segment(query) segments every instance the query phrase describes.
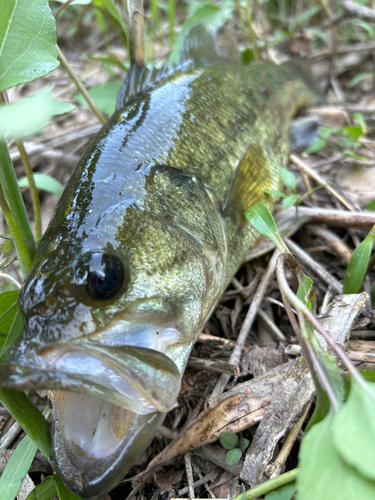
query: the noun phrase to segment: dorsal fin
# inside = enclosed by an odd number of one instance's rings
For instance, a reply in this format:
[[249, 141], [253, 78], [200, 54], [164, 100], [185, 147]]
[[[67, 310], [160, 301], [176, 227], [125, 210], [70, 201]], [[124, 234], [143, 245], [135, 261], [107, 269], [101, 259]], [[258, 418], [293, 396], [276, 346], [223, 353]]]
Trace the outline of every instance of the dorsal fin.
[[116, 106], [116, 110], [122, 108], [132, 97], [156, 84], [170, 74], [175, 69], [164, 65], [160, 68], [151, 67], [150, 69], [145, 66], [139, 68], [138, 66], [132, 65], [127, 74], [125, 82], [119, 93]]
[[174, 60], [177, 52], [178, 62], [165, 65], [158, 69], [154, 67], [148, 69], [145, 65], [141, 68], [134, 65], [130, 67], [124, 84], [119, 94], [117, 102], [116, 109], [122, 108], [131, 98], [139, 93], [147, 90], [177, 70], [188, 66], [192, 64], [201, 65], [199, 64], [208, 65], [218, 62], [235, 62], [239, 56], [239, 52], [232, 36], [224, 27], [219, 31], [216, 39], [207, 31], [206, 27], [201, 24], [196, 24], [187, 31], [181, 39], [177, 41], [176, 46], [171, 55], [170, 61]]

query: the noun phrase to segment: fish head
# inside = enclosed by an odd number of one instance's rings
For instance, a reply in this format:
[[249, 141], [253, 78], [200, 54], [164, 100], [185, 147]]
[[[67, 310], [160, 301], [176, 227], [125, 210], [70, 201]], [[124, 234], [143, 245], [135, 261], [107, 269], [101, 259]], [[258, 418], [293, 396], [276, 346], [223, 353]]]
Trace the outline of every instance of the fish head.
[[[20, 390], [31, 389], [47, 391], [53, 405], [52, 436], [56, 463], [63, 479], [70, 490], [84, 498], [93, 498], [114, 487], [142, 453], [178, 396], [183, 369], [190, 351], [192, 335], [198, 328], [200, 308], [193, 315], [183, 296], [183, 284], [161, 275], [160, 265], [171, 266], [185, 242], [164, 229], [164, 237], [173, 239], [167, 262], [159, 258], [148, 244], [162, 228], [149, 221], [141, 239], [118, 236], [118, 242], [106, 240], [102, 247], [91, 248], [82, 239], [79, 245], [71, 235], [52, 225], [41, 244], [33, 267], [26, 279], [20, 294], [19, 304], [26, 325], [19, 339], [11, 350], [8, 360], [0, 366], [2, 384]], [[184, 274], [177, 262], [170, 274]], [[126, 234], [134, 234], [128, 226]], [[189, 321], [193, 328], [187, 331]]]

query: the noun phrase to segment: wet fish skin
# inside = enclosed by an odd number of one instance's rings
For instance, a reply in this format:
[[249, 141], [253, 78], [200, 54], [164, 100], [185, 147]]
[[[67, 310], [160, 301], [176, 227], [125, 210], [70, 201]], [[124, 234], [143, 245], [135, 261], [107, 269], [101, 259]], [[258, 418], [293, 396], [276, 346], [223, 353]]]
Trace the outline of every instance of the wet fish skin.
[[[18, 389], [49, 389], [55, 406], [54, 438], [56, 459], [63, 478], [70, 489], [84, 498], [93, 498], [112, 488], [141, 453], [177, 396], [181, 377], [194, 341], [249, 248], [256, 242], [257, 234], [244, 218], [243, 210], [261, 200], [272, 206], [273, 199], [263, 191], [280, 189], [280, 168], [288, 160], [290, 119], [300, 108], [315, 102], [315, 93], [295, 64], [246, 66], [217, 63], [209, 65], [191, 64], [136, 95], [109, 120], [88, 148], [65, 189], [38, 250], [37, 257], [21, 291], [20, 306], [27, 325], [9, 360], [0, 367], [1, 384]], [[71, 429], [72, 422], [91, 416], [92, 410], [70, 415], [69, 391], [81, 392], [111, 403], [111, 430], [106, 429], [107, 422], [98, 415], [98, 425], [92, 423], [93, 437], [78, 437], [83, 428]], [[123, 279], [116, 293], [108, 298], [97, 298], [91, 289], [101, 276], [105, 277], [122, 265]], [[138, 450], [128, 431], [136, 432], [140, 426], [145, 427]], [[122, 414], [118, 407], [126, 407], [133, 414]], [[108, 443], [112, 438], [114, 451], [109, 453]], [[98, 435], [102, 443], [93, 450]], [[118, 424], [119, 411], [125, 424]]]

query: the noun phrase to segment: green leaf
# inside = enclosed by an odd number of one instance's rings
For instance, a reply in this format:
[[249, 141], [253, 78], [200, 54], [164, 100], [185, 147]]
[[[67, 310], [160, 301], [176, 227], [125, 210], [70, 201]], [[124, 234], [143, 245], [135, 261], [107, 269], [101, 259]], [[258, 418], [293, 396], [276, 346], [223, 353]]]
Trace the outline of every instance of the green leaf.
[[305, 433], [306, 433], [316, 424], [320, 422], [324, 419], [328, 412], [330, 408], [330, 402], [328, 397], [326, 393], [322, 391], [321, 392], [322, 402], [324, 406], [324, 408], [323, 409], [320, 403], [320, 398], [317, 397], [316, 401], [316, 405], [313, 413], [307, 425], [306, 424]]
[[49, 429], [49, 425], [45, 418], [31, 402], [24, 393], [13, 390], [6, 389], [0, 387], [0, 402], [7, 408], [9, 412], [17, 421], [30, 438], [45, 456], [51, 461], [52, 459], [52, 448]]
[[0, 271], [4, 271], [9, 265], [16, 257], [16, 251], [14, 241], [11, 239], [6, 239], [4, 243], [3, 243], [1, 247], [0, 266]]
[[288, 251], [277, 230], [276, 225], [272, 216], [267, 206], [263, 202], [259, 202], [250, 208], [245, 211], [245, 216], [249, 222], [253, 225], [255, 229], [263, 235], [269, 238], [276, 246], [281, 252]]
[[346, 85], [347, 88], [351, 88], [359, 83], [367, 77], [371, 75], [371, 73], [367, 71], [366, 71], [358, 74], [349, 81]]
[[253, 59], [253, 52], [250, 48], [246, 48], [242, 51], [241, 56], [241, 58], [242, 64], [247, 65], [249, 65], [251, 60]]
[[296, 189], [297, 187], [297, 179], [293, 172], [283, 167], [282, 167], [280, 172], [281, 178], [285, 185], [292, 188], [292, 189]]
[[21, 485], [29, 469], [37, 449], [36, 445], [32, 442], [27, 435], [19, 444], [13, 453], [8, 462], [0, 479], [1, 500], [14, 500]]
[[55, 481], [56, 487], [59, 497], [60, 500], [81, 500], [81, 498], [67, 490], [60, 477], [60, 476], [56, 475], [55, 477]]
[[372, 200], [372, 201], [367, 204], [366, 209], [369, 210], [374, 211], [375, 209], [375, 199]]
[[237, 446], [239, 440], [237, 435], [231, 432], [225, 431], [220, 434], [220, 442], [224, 448], [228, 449], [229, 450]]
[[[103, 84], [98, 85], [89, 89], [89, 93], [94, 100], [97, 105], [102, 112], [111, 115], [113, 114], [116, 108], [117, 97], [119, 92], [123, 85], [123, 82], [119, 80], [116, 80]], [[79, 93], [73, 96], [78, 103], [83, 105], [87, 105], [87, 103], [83, 96]]]
[[363, 132], [361, 127], [357, 126], [347, 126], [349, 127], [344, 127], [340, 128], [337, 132], [339, 134], [348, 136], [355, 141], [361, 136]]
[[265, 189], [264, 192], [271, 195], [280, 197], [285, 198], [288, 196], [288, 195], [281, 191], [275, 190], [273, 190]]
[[308, 153], [314, 153], [318, 152], [324, 148], [327, 142], [323, 139], [329, 139], [329, 138], [332, 134], [334, 131], [334, 129], [330, 127], [323, 127], [320, 131], [320, 137], [316, 138], [313, 144], [306, 149], [307, 154]]
[[239, 444], [240, 448], [242, 451], [246, 450], [249, 445], [249, 443], [250, 443], [248, 439], [242, 438], [241, 437]]
[[339, 368], [332, 355], [329, 353], [320, 349], [317, 353], [318, 358], [322, 367], [325, 372], [330, 385], [340, 405], [342, 405], [345, 399], [346, 394], [344, 381]]
[[200, 23], [204, 24], [217, 25], [223, 24], [228, 19], [231, 17], [231, 9], [223, 9], [210, 3], [208, 3], [198, 8], [188, 19], [187, 19], [183, 25], [173, 50], [169, 58], [169, 64], [177, 63], [179, 60], [183, 37], [187, 30]]
[[100, 9], [104, 8], [120, 25], [128, 41], [130, 41], [128, 28], [124, 21], [124, 20], [119, 9], [113, 0], [93, 0], [92, 5]]
[[31, 97], [26, 98], [8, 105], [4, 105], [0, 106], [0, 135], [7, 135], [17, 138], [21, 138], [36, 134], [42, 131], [47, 125], [51, 118], [55, 115], [63, 114], [74, 109], [73, 105], [52, 98], [52, 93], [50, 88], [46, 87]]
[[312, 491], [314, 500], [373, 500], [375, 496], [375, 482], [368, 480], [360, 475], [354, 468], [349, 466], [340, 456], [333, 445], [332, 426], [334, 415], [332, 410], [323, 421], [313, 426], [302, 441], [299, 456], [299, 473], [297, 481], [298, 500], [312, 500]]
[[[57, 180], [49, 175], [41, 173], [33, 173], [37, 189], [43, 190], [50, 193], [60, 196], [64, 190], [64, 186]], [[19, 187], [29, 187], [28, 179], [25, 175], [18, 180]]]
[[295, 482], [292, 482], [274, 490], [269, 493], [265, 496], [265, 500], [291, 500], [293, 496], [296, 491], [296, 486]]
[[333, 443], [337, 451], [346, 462], [357, 470], [360, 474], [373, 481], [375, 480], [375, 471], [374, 467], [375, 459], [375, 383], [367, 383], [368, 389], [366, 390], [353, 379], [348, 399], [341, 411], [334, 417], [332, 428], [332, 433]]
[[367, 131], [368, 128], [367, 125], [366, 121], [362, 113], [358, 112], [353, 112], [352, 115], [353, 118], [356, 123], [361, 127], [363, 132]]
[[358, 293], [366, 272], [375, 236], [375, 225], [374, 225], [367, 236], [353, 252], [348, 264], [343, 283], [343, 293], [345, 294]]
[[227, 465], [233, 465], [239, 461], [241, 459], [242, 455], [242, 451], [238, 448], [234, 448], [232, 449], [231, 449], [227, 452], [225, 460]]
[[26, 500], [51, 500], [58, 494], [57, 492], [55, 480], [56, 475], [52, 475], [45, 478], [42, 483], [36, 486], [29, 494], [26, 498]]
[[18, 291], [10, 291], [8, 292], [4, 292], [0, 294], [0, 360], [4, 360], [6, 356], [6, 350], [8, 346], [12, 345], [22, 330], [23, 321], [18, 308]]
[[20, 84], [32, 81], [53, 71], [59, 64], [57, 57], [58, 53], [56, 43], [56, 25], [47, 0], [39, 0], [31, 2], [27, 0], [6, 0], [1, 3], [0, 28], [0, 91], [7, 89]]
[[287, 209], [296, 204], [298, 200], [298, 195], [296, 194], [293, 194], [289, 195], [282, 200], [282, 205], [284, 209]]

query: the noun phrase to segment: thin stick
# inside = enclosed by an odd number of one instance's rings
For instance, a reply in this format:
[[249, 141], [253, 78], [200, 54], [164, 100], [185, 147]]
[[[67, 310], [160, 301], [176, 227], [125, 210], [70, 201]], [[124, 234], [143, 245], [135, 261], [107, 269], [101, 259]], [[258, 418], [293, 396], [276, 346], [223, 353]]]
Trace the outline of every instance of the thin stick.
[[55, 20], [56, 20], [62, 11], [63, 10], [71, 4], [74, 0], [68, 0], [63, 4], [62, 4], [55, 14], [54, 16]]
[[338, 191], [333, 187], [331, 185], [327, 185], [327, 180], [323, 177], [306, 163], [300, 159], [297, 155], [291, 153], [290, 159], [295, 165], [302, 169], [319, 184], [324, 184], [324, 188], [338, 199], [348, 210], [352, 211], [356, 211], [356, 207]]
[[297, 256], [299, 260], [307, 266], [327, 284], [331, 288], [339, 294], [343, 293], [342, 292], [342, 285], [326, 270], [300, 247], [293, 241], [287, 238], [283, 239], [291, 251], [293, 253]]
[[[236, 344], [229, 359], [229, 363], [233, 365], [239, 365], [242, 351], [246, 341], [249, 332], [251, 328], [261, 302], [275, 269], [277, 259], [279, 255], [279, 251], [275, 250], [270, 261], [257, 290], [243, 323], [237, 339]], [[212, 393], [211, 397], [215, 397], [222, 393], [230, 377], [231, 376], [222, 373]]]
[[58, 48], [59, 54], [59, 59], [62, 64], [77, 87], [77, 88], [81, 93], [87, 102], [89, 106], [98, 118], [102, 124], [106, 124], [106, 119], [86, 89], [83, 83], [80, 78], [75, 72], [71, 66], [62, 52], [60, 48]]
[[131, 62], [135, 64], [139, 67], [142, 67], [144, 64], [144, 19], [143, 0], [128, 0], [129, 24], [129, 28], [131, 48]]
[[185, 467], [188, 481], [189, 493], [190, 498], [194, 498], [195, 497], [194, 490], [194, 485], [193, 487], [194, 481], [192, 467], [191, 461], [189, 452], [184, 454], [185, 463]]

